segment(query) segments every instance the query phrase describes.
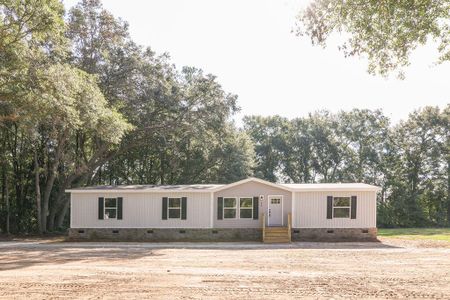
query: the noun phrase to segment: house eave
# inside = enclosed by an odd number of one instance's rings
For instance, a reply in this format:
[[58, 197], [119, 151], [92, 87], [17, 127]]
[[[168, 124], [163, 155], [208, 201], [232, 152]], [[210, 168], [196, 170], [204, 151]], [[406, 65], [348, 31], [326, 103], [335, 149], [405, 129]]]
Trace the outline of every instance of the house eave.
[[295, 191], [294, 190], [288, 187], [274, 183], [261, 179], [253, 177], [249, 177], [249, 178], [244, 179], [230, 184], [214, 188], [212, 191], [215, 192], [221, 191], [236, 186], [250, 182], [256, 182], [269, 186], [287, 191], [291, 192]]
[[214, 191], [212, 190], [187, 190], [189, 189], [181, 190], [159, 189], [66, 189], [65, 192], [68, 193], [80, 194], [87, 193], [100, 193], [104, 194], [111, 193], [210, 193]]

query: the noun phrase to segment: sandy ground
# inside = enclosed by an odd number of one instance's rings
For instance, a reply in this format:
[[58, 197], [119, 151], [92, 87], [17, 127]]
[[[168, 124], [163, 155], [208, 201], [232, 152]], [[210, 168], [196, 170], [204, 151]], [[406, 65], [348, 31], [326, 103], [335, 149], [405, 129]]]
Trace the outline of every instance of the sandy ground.
[[212, 299], [247, 298], [260, 299], [313, 298], [450, 298], [450, 245], [446, 243], [431, 243], [386, 239], [381, 243], [294, 243], [287, 245], [266, 245], [254, 243], [218, 243], [214, 244], [186, 243], [158, 244], [140, 243], [63, 243], [52, 241], [0, 241], [0, 298], [5, 299], [99, 298], [103, 299], [122, 298], [193, 299], [203, 298]]

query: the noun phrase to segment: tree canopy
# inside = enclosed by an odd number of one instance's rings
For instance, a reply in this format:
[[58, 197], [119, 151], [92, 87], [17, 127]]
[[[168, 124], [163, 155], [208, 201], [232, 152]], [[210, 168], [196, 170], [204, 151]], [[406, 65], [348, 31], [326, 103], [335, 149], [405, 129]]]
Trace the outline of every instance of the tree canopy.
[[[67, 188], [91, 185], [148, 184], [227, 183], [254, 176], [269, 180], [302, 183], [325, 182], [364, 182], [381, 186], [382, 190], [378, 200], [379, 226], [450, 226], [450, 108], [425, 107], [413, 113], [402, 123], [395, 125], [379, 110], [354, 110], [335, 113], [324, 111], [311, 112], [307, 117], [289, 119], [279, 116], [245, 116], [242, 128], [235, 127], [233, 117], [238, 110], [237, 96], [224, 90], [215, 76], [193, 66], [177, 68], [166, 53], [160, 54], [136, 44], [130, 37], [127, 24], [104, 9], [99, 0], [84, 0], [65, 13], [62, 4], [55, 0], [0, 1], [0, 232], [48, 232], [67, 228], [70, 202], [65, 192]], [[307, 27], [324, 42], [330, 32], [342, 25], [337, 24], [330, 27]], [[309, 18], [320, 12], [318, 3], [335, 3], [331, 1], [319, 1], [310, 8]], [[399, 64], [395, 59], [383, 67], [387, 71]], [[319, 15], [322, 23], [338, 16]], [[370, 48], [360, 46], [360, 54]], [[433, 2], [437, 9], [443, 5]], [[425, 2], [424, 11], [431, 4]], [[375, 7], [372, 2], [366, 6]]]
[[418, 1], [400, 0], [367, 1], [363, 0], [314, 0], [308, 7], [299, 14], [298, 18], [297, 35], [308, 35], [314, 45], [325, 46], [332, 33], [341, 33], [345, 40], [339, 47], [346, 56], [365, 56], [369, 62], [368, 71], [372, 74], [380, 74], [384, 76], [395, 71], [402, 77], [404, 68], [409, 65], [411, 54], [414, 49], [431, 41], [436, 42], [439, 55], [436, 59], [437, 62], [450, 61], [450, 0], [422, 0]]

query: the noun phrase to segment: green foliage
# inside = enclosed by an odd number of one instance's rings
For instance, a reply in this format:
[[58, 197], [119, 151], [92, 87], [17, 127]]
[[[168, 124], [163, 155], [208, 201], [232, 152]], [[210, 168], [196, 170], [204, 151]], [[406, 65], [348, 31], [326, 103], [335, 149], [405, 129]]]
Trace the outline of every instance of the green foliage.
[[395, 70], [399, 70], [399, 75], [403, 76], [403, 68], [409, 64], [409, 59], [413, 50], [430, 40], [437, 41], [440, 55], [437, 61], [442, 62], [450, 60], [450, 50], [449, 46], [450, 36], [450, 0], [435, 1], [431, 0], [412, 1], [406, 0], [389, 0], [377, 1], [355, 0], [346, 1], [336, 0], [315, 0], [305, 10], [301, 12], [298, 18], [299, 22], [297, 30], [297, 35], [308, 35], [314, 45], [325, 46], [327, 41], [333, 32], [344, 33], [347, 40], [339, 47], [346, 56], [367, 56], [369, 63], [368, 71], [372, 74], [380, 74], [385, 76]]
[[[126, 23], [113, 17], [97, 0], [83, 0], [70, 11], [64, 20], [62, 3], [55, 0], [0, 1], [0, 232], [43, 232], [55, 230], [68, 225], [69, 200], [64, 191], [71, 187], [99, 184], [156, 184], [229, 183], [252, 175], [272, 181], [303, 182], [365, 182], [382, 186], [383, 190], [379, 198], [378, 223], [382, 226], [450, 226], [450, 106], [442, 110], [430, 106], [414, 113], [404, 122], [392, 128], [381, 111], [357, 110], [335, 114], [325, 111], [314, 112], [307, 117], [290, 120], [279, 116], [269, 117], [245, 116], [243, 130], [238, 130], [230, 119], [239, 110], [236, 95], [225, 92], [214, 76], [194, 67], [175, 68], [167, 54], [157, 55], [149, 48], [145, 49], [131, 41]], [[326, 28], [310, 27], [323, 43], [327, 35], [341, 25]], [[402, 58], [392, 64], [383, 58], [381, 67], [387, 70], [405, 62]], [[320, 21], [332, 20], [336, 15], [330, 15]], [[363, 46], [361, 54], [369, 48]]]
[[247, 135], [237, 130], [229, 119], [237, 111], [236, 96], [225, 92], [214, 76], [192, 67], [176, 68], [166, 54], [158, 56], [152, 51], [138, 46], [130, 39], [126, 23], [113, 17], [97, 0], [83, 0], [69, 12], [66, 23], [63, 19], [63, 5], [58, 1], [35, 1], [0, 1], [0, 136], [2, 142], [0, 146], [1, 166], [0, 231], [24, 232], [31, 231], [45, 232], [55, 230], [67, 224], [69, 200], [64, 191], [69, 187], [82, 185], [135, 183], [176, 184], [198, 182], [229, 182], [250, 176], [253, 163], [253, 147]]
[[378, 235], [382, 237], [397, 238], [403, 239], [420, 240], [431, 240], [446, 241], [450, 242], [450, 228], [401, 228], [389, 229], [383, 228], [378, 230]]
[[245, 117], [244, 127], [252, 139], [255, 146], [256, 158], [254, 173], [262, 178], [273, 181], [304, 182], [362, 182], [382, 186], [382, 191], [378, 203], [378, 225], [387, 227], [440, 226], [450, 226], [450, 194], [449, 189], [450, 155], [449, 105], [444, 111], [432, 106], [411, 114], [408, 120], [393, 127], [389, 126], [389, 119], [378, 110], [374, 111], [355, 109], [351, 111], [335, 114], [325, 111], [317, 112], [306, 117], [290, 120], [276, 116], [272, 117]]

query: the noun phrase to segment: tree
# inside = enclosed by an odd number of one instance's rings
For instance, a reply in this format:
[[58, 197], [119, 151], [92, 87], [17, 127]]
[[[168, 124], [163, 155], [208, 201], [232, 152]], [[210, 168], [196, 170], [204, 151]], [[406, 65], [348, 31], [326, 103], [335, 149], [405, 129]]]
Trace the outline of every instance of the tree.
[[[55, 183], [60, 176], [62, 166], [68, 166], [75, 162], [70, 160], [70, 142], [77, 133], [82, 132], [105, 149], [119, 142], [124, 134], [130, 127], [122, 116], [113, 108], [109, 107], [97, 85], [96, 78], [64, 62], [67, 54], [67, 41], [64, 36], [63, 5], [57, 1], [6, 1], [1, 5], [2, 19], [0, 30], [2, 37], [0, 44], [1, 74], [0, 94], [2, 113], [0, 120], [3, 129], [8, 132], [7, 138], [11, 138], [8, 149], [3, 146], [2, 151], [11, 150], [18, 218], [23, 220], [29, 187], [28, 182], [34, 178], [34, 186], [36, 215], [39, 232], [46, 232], [48, 223], [52, 228], [52, 217], [48, 209], [58, 207], [59, 201], [51, 201]], [[34, 167], [33, 177], [29, 177], [27, 170], [30, 164]], [[3, 190], [7, 191], [8, 181], [5, 177]], [[6, 177], [8, 167], [5, 162], [3, 176]]]
[[[37, 74], [39, 85], [37, 94], [30, 95], [34, 102], [27, 105], [31, 110], [40, 112], [35, 122], [37, 130], [36, 134], [43, 140], [44, 150], [46, 157], [47, 172], [43, 176], [45, 180], [43, 184], [44, 188], [41, 209], [41, 231], [45, 232], [47, 228], [47, 222], [51, 222], [48, 226], [52, 227], [53, 223], [50, 219], [48, 221], [50, 197], [54, 189], [54, 185], [57, 178], [60, 164], [67, 166], [76, 162], [71, 159], [71, 148], [67, 147], [72, 138], [81, 132], [95, 143], [97, 149], [108, 148], [120, 142], [125, 133], [132, 128], [118, 112], [109, 107], [98, 87], [94, 77], [68, 65], [56, 64], [41, 72], [43, 74]], [[30, 112], [26, 115], [37, 117]], [[56, 207], [59, 202], [55, 202]]]
[[[32, 168], [27, 155], [31, 152], [37, 152], [35, 141], [29, 134], [36, 124], [30, 123], [30, 119], [36, 119], [40, 112], [31, 110], [28, 105], [34, 103], [31, 94], [35, 92], [36, 83], [32, 80], [37, 72], [50, 63], [50, 59], [57, 60], [60, 56], [64, 39], [62, 35], [64, 23], [62, 18], [63, 12], [63, 5], [57, 0], [47, 1], [18, 1], [2, 0], [0, 4], [0, 122], [3, 144], [1, 148], [2, 168], [2, 197], [6, 204], [6, 229], [8, 233], [11, 224], [20, 229], [23, 225], [22, 220], [30, 219], [35, 216], [28, 215], [30, 204], [27, 197], [29, 193], [28, 184], [30, 179], [27, 175], [27, 169]], [[35, 190], [36, 206], [39, 212], [40, 206], [40, 194]], [[9, 184], [14, 187], [10, 193]]]
[[383, 226], [445, 226], [450, 224], [449, 193], [449, 107], [443, 110], [436, 107], [426, 107], [411, 114], [407, 120], [391, 128], [388, 118], [379, 110], [374, 111], [355, 109], [335, 114], [325, 111], [319, 111], [306, 117], [289, 120], [281, 117], [263, 117], [253, 116], [244, 118], [244, 127], [253, 140], [256, 155], [254, 171], [256, 175], [273, 181], [304, 182], [362, 182], [382, 186], [382, 192], [378, 199], [378, 225]]
[[338, 129], [342, 145], [347, 145], [349, 152], [345, 173], [352, 175], [344, 177], [347, 181], [363, 182], [379, 185], [382, 185], [384, 179], [383, 176], [384, 171], [383, 164], [383, 154], [385, 147], [385, 143], [389, 133], [389, 119], [383, 115], [381, 110], [372, 111], [368, 110], [354, 109], [348, 112], [340, 112], [337, 117], [339, 122]]
[[244, 129], [253, 141], [255, 154], [255, 165], [253, 172], [257, 177], [274, 182], [278, 181], [282, 169], [281, 164], [281, 155], [282, 143], [286, 143], [282, 133], [287, 131], [288, 119], [277, 116], [270, 117], [252, 116], [247, 116], [243, 118], [244, 125]]
[[381, 205], [379, 221], [381, 225], [410, 227], [415, 226], [442, 226], [450, 224], [450, 219], [446, 214], [448, 194], [448, 172], [446, 160], [446, 153], [448, 153], [448, 123], [446, 119], [445, 112], [436, 107], [426, 107], [421, 110], [411, 113], [408, 119], [390, 130], [384, 156], [384, 177], [383, 189], [385, 193], [385, 198]]
[[297, 34], [301, 36], [306, 35], [310, 36], [313, 45], [325, 46], [327, 41], [333, 32], [345, 34], [346, 39], [339, 48], [343, 51], [345, 56], [367, 56], [369, 63], [368, 72], [372, 74], [380, 74], [384, 76], [399, 69], [399, 76], [403, 77], [403, 70], [409, 63], [410, 56], [413, 50], [431, 40], [437, 41], [439, 54], [438, 62], [450, 61], [450, 22], [450, 0], [437, 1], [427, 0], [419, 1], [397, 0], [374, 1], [356, 0], [345, 1], [337, 0], [315, 0], [303, 11], [299, 15], [298, 19]]

